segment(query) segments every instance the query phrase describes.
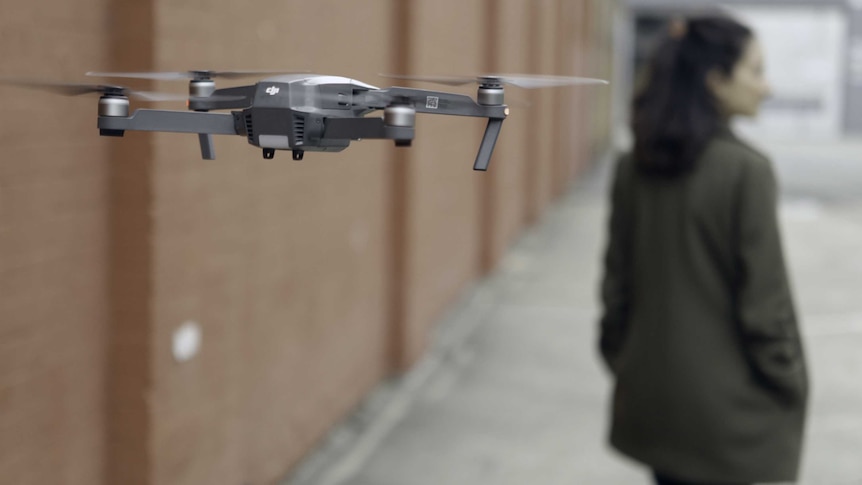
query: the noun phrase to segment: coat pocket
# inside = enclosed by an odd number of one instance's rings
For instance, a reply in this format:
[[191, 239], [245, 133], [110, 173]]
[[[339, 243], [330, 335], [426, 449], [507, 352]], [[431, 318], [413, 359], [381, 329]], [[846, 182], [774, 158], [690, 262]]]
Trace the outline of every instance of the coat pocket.
[[808, 387], [806, 366], [801, 350], [801, 344], [795, 339], [764, 339], [748, 342], [748, 354], [750, 363], [757, 382], [773, 393], [781, 401], [788, 404], [797, 404], [806, 401]]

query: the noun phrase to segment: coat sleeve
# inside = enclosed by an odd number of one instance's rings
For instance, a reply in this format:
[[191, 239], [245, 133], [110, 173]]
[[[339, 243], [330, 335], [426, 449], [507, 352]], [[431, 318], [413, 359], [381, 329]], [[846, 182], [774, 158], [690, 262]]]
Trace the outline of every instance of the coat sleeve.
[[626, 169], [624, 157], [617, 161], [611, 189], [607, 244], [604, 257], [604, 271], [601, 287], [602, 314], [600, 318], [599, 339], [599, 349], [604, 360], [611, 372], [616, 373], [620, 354], [628, 329], [628, 319], [631, 296], [631, 242], [631, 219], [629, 203], [630, 195], [625, 192], [628, 188], [624, 182]]
[[755, 376], [760, 382], [792, 402], [804, 399], [807, 392], [807, 378], [796, 316], [783, 254], [777, 211], [777, 186], [771, 163], [765, 159], [752, 159], [744, 167], [738, 194], [737, 217], [737, 265], [738, 269], [737, 302], [737, 317], [746, 354]]

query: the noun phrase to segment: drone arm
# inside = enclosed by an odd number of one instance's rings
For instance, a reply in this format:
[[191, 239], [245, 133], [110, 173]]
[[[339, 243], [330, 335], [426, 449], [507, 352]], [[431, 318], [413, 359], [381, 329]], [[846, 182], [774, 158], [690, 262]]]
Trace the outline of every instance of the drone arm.
[[198, 133], [202, 158], [208, 160], [215, 160], [215, 152], [211, 134], [238, 134], [233, 115], [201, 112], [166, 111], [162, 110], [148, 110], [142, 109], [135, 111], [130, 117], [114, 116], [99, 116], [97, 125], [103, 135], [120, 136], [127, 130], [140, 131], [152, 131], [190, 133]]
[[505, 118], [507, 106], [503, 105], [480, 105], [470, 97], [465, 95], [438, 91], [434, 91], [397, 87], [393, 87], [385, 90], [368, 92], [367, 104], [376, 109], [382, 109], [391, 104], [403, 103], [413, 107], [419, 113], [495, 118]]
[[503, 122], [508, 114], [508, 108], [505, 104], [486, 105], [478, 103], [468, 96], [445, 92], [393, 87], [385, 90], [366, 92], [365, 105], [375, 109], [382, 109], [393, 104], [403, 104], [413, 107], [418, 113], [424, 113], [488, 118], [487, 126], [474, 163], [474, 170], [481, 171], [486, 171], [489, 165], [492, 154], [501, 130]]
[[322, 138], [327, 139], [345, 139], [349, 140], [368, 139], [381, 139], [412, 140], [414, 137], [414, 128], [411, 126], [396, 126], [386, 125], [382, 118], [327, 118], [325, 121], [325, 127]]
[[238, 134], [235, 125], [233, 115], [229, 114], [200, 112], [138, 109], [130, 117], [114, 116], [98, 116], [98, 127], [103, 130], [116, 131], [150, 131], [205, 134], [227, 134], [234, 135]]

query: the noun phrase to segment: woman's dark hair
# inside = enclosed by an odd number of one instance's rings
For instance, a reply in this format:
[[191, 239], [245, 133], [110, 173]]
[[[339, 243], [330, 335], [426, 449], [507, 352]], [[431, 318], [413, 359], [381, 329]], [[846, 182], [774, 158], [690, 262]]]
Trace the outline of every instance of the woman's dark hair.
[[729, 77], [753, 35], [749, 28], [730, 18], [722, 16], [709, 16], [674, 21], [659, 46], [645, 72], [644, 84], [634, 98], [632, 124], [634, 135], [634, 158], [640, 170], [650, 174], [671, 176], [687, 172], [694, 164], [705, 148], [708, 142], [724, 122], [717, 101], [707, 86], [707, 74], [715, 68]]

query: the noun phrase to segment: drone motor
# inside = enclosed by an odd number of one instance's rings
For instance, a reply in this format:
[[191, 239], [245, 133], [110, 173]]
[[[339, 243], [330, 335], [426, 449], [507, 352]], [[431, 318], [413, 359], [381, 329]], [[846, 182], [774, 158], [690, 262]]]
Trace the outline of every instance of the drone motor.
[[[383, 120], [385, 125], [399, 127], [413, 128], [415, 125], [416, 110], [412, 106], [404, 105], [392, 105], [385, 108]], [[412, 145], [412, 139], [395, 139], [394, 143], [396, 147], [408, 147]]]
[[213, 94], [216, 87], [215, 82], [209, 79], [203, 79], [199, 80], [191, 80], [189, 83], [189, 97], [207, 97]]
[[504, 104], [504, 88], [501, 82], [493, 78], [481, 78], [480, 84], [477, 95], [477, 103], [481, 105], [490, 106], [498, 106]]
[[[128, 96], [125, 95], [123, 88], [118, 88], [106, 87], [99, 99], [98, 108], [98, 112], [99, 116], [114, 117], [129, 117], [130, 103]], [[121, 137], [125, 134], [124, 130], [104, 129], [100, 129], [100, 135], [105, 136]]]
[[98, 112], [99, 116], [105, 116], [128, 117], [130, 103], [128, 97], [116, 94], [105, 94], [100, 97], [98, 105]]

